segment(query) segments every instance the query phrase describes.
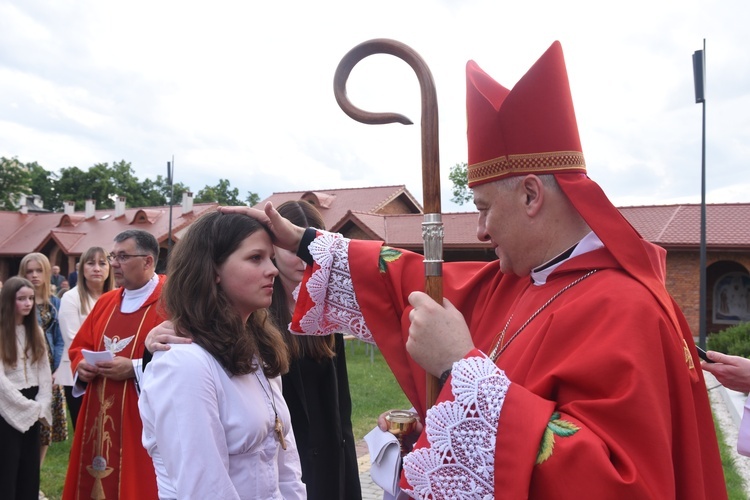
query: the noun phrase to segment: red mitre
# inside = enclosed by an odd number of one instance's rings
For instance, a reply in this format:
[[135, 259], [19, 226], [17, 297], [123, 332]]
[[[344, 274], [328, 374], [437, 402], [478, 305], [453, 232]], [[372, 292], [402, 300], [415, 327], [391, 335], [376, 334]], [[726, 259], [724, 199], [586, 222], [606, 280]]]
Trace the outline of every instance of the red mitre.
[[582, 217], [627, 272], [647, 287], [669, 314], [677, 330], [689, 335], [682, 314], [675, 312], [676, 308], [664, 285], [666, 251], [645, 241], [613, 205], [598, 185], [587, 176], [561, 45], [556, 40], [511, 90], [505, 89], [470, 60], [467, 65], [468, 180], [471, 187], [513, 176], [532, 174], [553, 174], [562, 190]]
[[560, 171], [586, 172], [564, 60], [560, 43], [555, 42], [510, 91], [496, 82], [472, 60], [467, 65], [468, 165], [469, 187], [513, 175], [552, 173]]

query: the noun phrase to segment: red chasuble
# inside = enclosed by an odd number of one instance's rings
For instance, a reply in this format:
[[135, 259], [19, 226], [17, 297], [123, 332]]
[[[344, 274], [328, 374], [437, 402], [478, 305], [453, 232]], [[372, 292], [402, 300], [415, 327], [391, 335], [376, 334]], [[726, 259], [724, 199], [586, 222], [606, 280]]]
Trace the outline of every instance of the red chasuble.
[[[689, 329], [676, 305], [682, 332], [676, 330], [668, 314], [644, 286], [624, 272], [605, 248], [571, 258], [554, 271], [543, 286], [533, 286], [529, 278], [501, 274], [497, 263], [448, 263], [444, 265], [444, 295], [464, 314], [477, 349], [466, 357], [490, 353], [508, 324], [503, 343], [507, 347], [494, 362], [511, 380], [497, 424], [492, 482], [488, 486], [496, 498], [580, 499], [585, 498], [631, 499], [636, 498], [722, 499], [727, 496], [707, 392]], [[382, 253], [380, 243], [351, 240], [348, 250], [348, 265], [357, 304], [367, 327], [358, 329], [371, 333], [407, 396], [425, 421], [425, 374], [404, 349], [408, 334], [409, 292], [423, 289], [423, 256], [391, 249]], [[401, 484], [421, 497], [456, 498], [445, 486], [445, 478], [458, 468], [449, 454], [436, 464], [422, 468], [419, 485]], [[306, 292], [301, 292], [295, 317], [298, 322], [317, 304]], [[429, 419], [416, 448], [430, 446], [426, 438], [431, 425], [440, 424], [451, 437], [451, 425]], [[438, 397], [437, 403], [455, 400], [451, 377]], [[451, 487], [478, 483], [465, 468], [466, 483], [452, 482]], [[326, 300], [337, 294], [330, 283]], [[303, 287], [314, 280], [309, 269]], [[596, 272], [572, 285], [595, 268]], [[447, 441], [465, 439], [456, 434]], [[331, 282], [342, 279], [332, 273]]]
[[[138, 396], [134, 378], [119, 381], [98, 377], [86, 387], [78, 420], [62, 499], [146, 499], [157, 498], [156, 479], [152, 461], [141, 443], [142, 425], [138, 408]], [[120, 288], [102, 295], [78, 332], [69, 350], [72, 370], [75, 374], [78, 363], [83, 360], [81, 349], [100, 351], [107, 349], [122, 357], [137, 359], [142, 358], [145, 338], [149, 331], [165, 319], [158, 313], [158, 301], [165, 278], [159, 275], [159, 282], [153, 293], [137, 311], [130, 313], [120, 313], [123, 292]]]

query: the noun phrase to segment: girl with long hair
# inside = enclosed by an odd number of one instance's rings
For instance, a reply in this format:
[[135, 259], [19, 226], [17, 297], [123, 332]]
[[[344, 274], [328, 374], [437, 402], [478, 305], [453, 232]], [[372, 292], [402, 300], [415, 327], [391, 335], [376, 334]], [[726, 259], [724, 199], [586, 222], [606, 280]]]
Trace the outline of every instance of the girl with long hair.
[[[54, 374], [61, 361], [64, 342], [59, 323], [59, 316], [60, 300], [52, 293], [51, 284], [51, 268], [49, 260], [43, 253], [31, 253], [24, 256], [21, 261], [18, 275], [27, 279], [34, 286], [35, 296], [36, 319], [44, 334], [48, 349], [50, 368]], [[65, 407], [64, 393], [61, 386], [53, 384], [52, 391], [52, 417], [50, 425], [41, 425], [41, 445], [40, 463], [43, 463], [48, 448], [51, 442], [59, 442], [67, 440], [67, 417]]]
[[76, 285], [61, 297], [59, 321], [64, 341], [64, 348], [60, 365], [54, 374], [55, 382], [64, 387], [65, 399], [71, 415], [73, 428], [75, 428], [82, 400], [82, 397], [73, 397], [72, 388], [74, 379], [71, 371], [68, 350], [76, 334], [96, 302], [102, 294], [114, 289], [114, 281], [112, 269], [107, 259], [107, 254], [102, 247], [94, 246], [86, 250], [82, 255], [79, 261], [80, 275]]
[[[292, 334], [287, 330], [296, 303], [292, 293], [302, 279], [307, 264], [293, 252], [275, 247], [275, 263], [280, 273], [274, 284], [274, 293], [270, 311], [281, 331], [291, 355], [290, 371], [283, 376], [283, 394], [290, 411], [302, 467], [302, 478], [305, 483], [309, 499], [332, 500], [361, 500], [361, 488], [351, 418], [351, 402], [343, 336], [339, 334], [324, 336], [301, 336]], [[305, 201], [288, 201], [278, 206], [278, 212], [297, 226], [325, 229], [322, 217], [313, 205]]]
[[169, 258], [167, 282], [160, 299], [178, 334], [192, 339], [192, 343], [172, 345], [170, 350], [156, 352], [143, 376], [139, 404], [143, 425], [143, 443], [154, 461], [160, 498], [243, 498], [286, 499], [305, 498], [298, 455], [288, 410], [282, 395], [280, 375], [289, 369], [288, 351], [280, 333], [268, 316], [277, 270], [273, 263], [273, 246], [268, 232], [262, 225], [243, 216], [230, 216], [212, 212], [200, 217], [177, 244]]
[[35, 292], [32, 283], [21, 277], [11, 277], [4, 285], [0, 293], [0, 444], [0, 485], [4, 498], [20, 500], [37, 500], [39, 493], [40, 469], [40, 420], [51, 422], [51, 394], [52, 380], [44, 337], [33, 313]]

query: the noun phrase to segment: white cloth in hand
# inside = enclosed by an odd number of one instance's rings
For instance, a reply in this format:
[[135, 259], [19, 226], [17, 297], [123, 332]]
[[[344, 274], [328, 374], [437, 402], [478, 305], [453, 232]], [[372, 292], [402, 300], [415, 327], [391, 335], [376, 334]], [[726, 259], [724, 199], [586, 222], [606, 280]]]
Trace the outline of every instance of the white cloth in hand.
[[371, 463], [370, 474], [374, 482], [386, 492], [396, 497], [400, 491], [399, 484], [401, 465], [400, 447], [397, 438], [392, 434], [382, 430], [377, 426], [364, 437], [368, 447]]

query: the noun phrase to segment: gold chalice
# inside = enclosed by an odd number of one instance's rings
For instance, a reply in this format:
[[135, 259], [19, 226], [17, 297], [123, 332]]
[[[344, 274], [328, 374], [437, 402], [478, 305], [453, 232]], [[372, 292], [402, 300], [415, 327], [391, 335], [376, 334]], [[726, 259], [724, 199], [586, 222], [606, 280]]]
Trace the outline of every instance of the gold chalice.
[[[95, 500], [102, 500], [106, 498], [101, 480], [108, 476], [113, 472], [114, 468], [110, 467], [106, 467], [106, 463], [102, 457], [95, 457], [93, 466], [85, 466], [90, 475], [94, 477], [94, 484], [92, 489], [91, 498]], [[101, 462], [98, 462], [97, 459], [101, 459]]]
[[401, 455], [404, 456], [407, 452], [404, 447], [403, 440], [404, 437], [414, 432], [419, 417], [416, 412], [405, 410], [391, 410], [386, 414], [385, 418], [388, 423], [388, 431], [398, 439], [400, 448]]

